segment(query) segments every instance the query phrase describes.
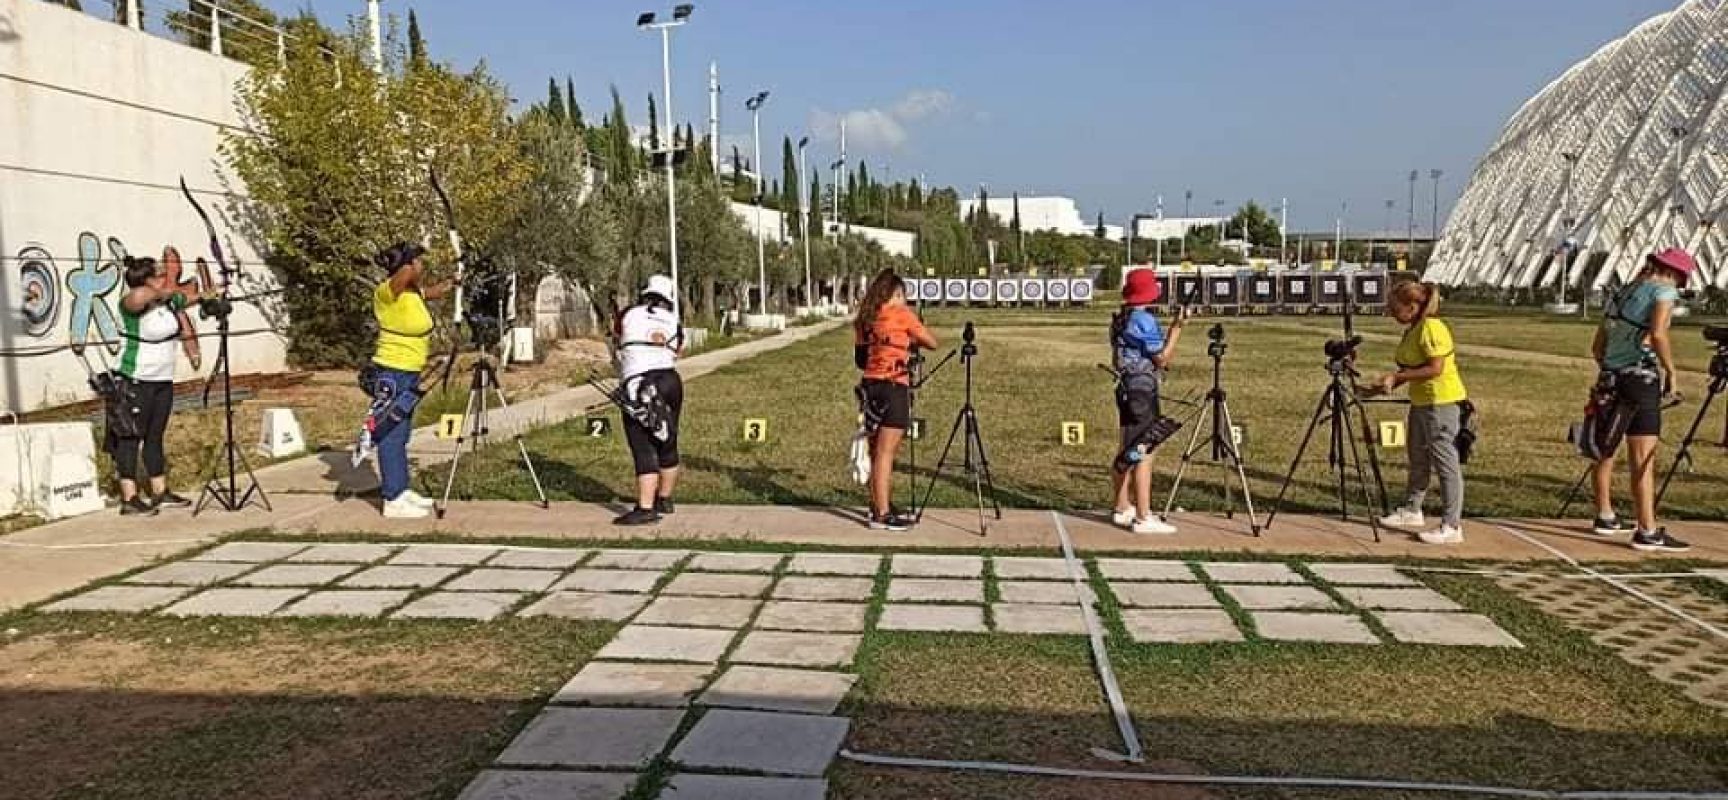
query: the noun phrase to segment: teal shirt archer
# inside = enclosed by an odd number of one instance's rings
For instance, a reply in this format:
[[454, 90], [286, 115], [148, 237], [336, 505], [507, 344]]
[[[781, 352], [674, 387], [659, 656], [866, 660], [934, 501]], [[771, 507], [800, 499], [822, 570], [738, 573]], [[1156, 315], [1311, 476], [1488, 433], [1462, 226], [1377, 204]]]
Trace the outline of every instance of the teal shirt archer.
[[1655, 355], [1645, 341], [1656, 304], [1663, 302], [1674, 303], [1680, 297], [1675, 287], [1650, 282], [1642, 282], [1628, 289], [1616, 302], [1616, 307], [1606, 323], [1606, 343], [1603, 360], [1603, 367], [1610, 370], [1619, 370], [1634, 367], [1653, 359]]

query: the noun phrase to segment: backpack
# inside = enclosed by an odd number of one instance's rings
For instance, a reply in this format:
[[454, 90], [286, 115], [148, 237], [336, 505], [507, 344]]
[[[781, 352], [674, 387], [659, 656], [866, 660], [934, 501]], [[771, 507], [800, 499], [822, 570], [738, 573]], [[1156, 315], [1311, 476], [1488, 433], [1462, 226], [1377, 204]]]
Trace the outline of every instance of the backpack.
[[1583, 420], [1573, 426], [1568, 437], [1580, 455], [1592, 461], [1601, 461], [1611, 457], [1617, 452], [1631, 421], [1631, 409], [1621, 401], [1617, 374], [1604, 370], [1592, 388], [1585, 408]]

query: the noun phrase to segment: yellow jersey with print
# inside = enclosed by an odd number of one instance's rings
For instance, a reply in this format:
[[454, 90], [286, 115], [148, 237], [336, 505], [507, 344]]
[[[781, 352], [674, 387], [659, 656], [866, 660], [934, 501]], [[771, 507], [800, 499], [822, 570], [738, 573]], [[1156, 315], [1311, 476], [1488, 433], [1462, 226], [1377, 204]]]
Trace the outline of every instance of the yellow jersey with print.
[[1466, 389], [1456, 365], [1454, 341], [1448, 326], [1441, 319], [1425, 318], [1418, 324], [1408, 327], [1395, 352], [1395, 360], [1399, 367], [1406, 369], [1420, 368], [1436, 357], [1442, 359], [1442, 372], [1434, 378], [1412, 381], [1408, 385], [1409, 398], [1412, 406], [1431, 406], [1458, 403], [1467, 399]]
[[424, 369], [430, 353], [430, 335], [435, 325], [423, 298], [417, 291], [393, 292], [387, 279], [376, 287], [373, 299], [373, 309], [379, 328], [377, 344], [373, 361], [381, 367], [408, 372], [418, 372]]

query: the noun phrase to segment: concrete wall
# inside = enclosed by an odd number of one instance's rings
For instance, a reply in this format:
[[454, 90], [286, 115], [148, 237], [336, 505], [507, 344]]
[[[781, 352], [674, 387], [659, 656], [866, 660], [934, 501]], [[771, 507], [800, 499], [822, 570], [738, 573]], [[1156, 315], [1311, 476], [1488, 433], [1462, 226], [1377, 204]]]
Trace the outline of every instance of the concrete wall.
[[[239, 233], [237, 182], [224, 174], [217, 161], [220, 132], [239, 126], [232, 87], [247, 71], [246, 66], [41, 0], [0, 0], [0, 411], [28, 411], [88, 397], [84, 369], [64, 346], [75, 343], [93, 355], [105, 338], [118, 351], [116, 304], [121, 293], [119, 259], [126, 254], [164, 258], [174, 252], [186, 263], [186, 278], [197, 280], [196, 260], [210, 258], [207, 233], [177, 187], [182, 175], [214, 218], [230, 261], [246, 267], [234, 290], [237, 296], [275, 285], [258, 258], [258, 247]], [[266, 307], [241, 302], [233, 317], [232, 362], [236, 374], [284, 369], [285, 340], [273, 333], [255, 332], [285, 323], [273, 302], [261, 301]], [[214, 324], [192, 316], [204, 338], [204, 372], [215, 360]], [[183, 355], [179, 378], [197, 377]]]
[[[912, 232], [852, 224], [837, 227], [832, 217], [824, 217], [824, 222], [830, 235], [842, 229], [880, 244], [889, 254], [912, 258], [915, 252], [916, 234]], [[769, 241], [785, 244], [794, 241], [798, 232], [796, 219], [787, 219], [782, 212], [762, 207], [759, 217], [762, 237]], [[754, 204], [731, 202], [729, 208], [753, 238], [757, 235], [758, 210]]]

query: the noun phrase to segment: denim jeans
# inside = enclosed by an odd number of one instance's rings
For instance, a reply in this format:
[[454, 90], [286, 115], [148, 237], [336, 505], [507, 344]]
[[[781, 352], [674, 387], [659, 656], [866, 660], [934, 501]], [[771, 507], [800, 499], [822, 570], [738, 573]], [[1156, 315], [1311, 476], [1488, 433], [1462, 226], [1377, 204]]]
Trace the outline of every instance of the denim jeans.
[[417, 389], [418, 373], [393, 370], [380, 367], [378, 371], [377, 390], [367, 423], [371, 431], [380, 473], [382, 498], [393, 501], [409, 488], [410, 480], [407, 447], [412, 430], [413, 411], [419, 400]]

